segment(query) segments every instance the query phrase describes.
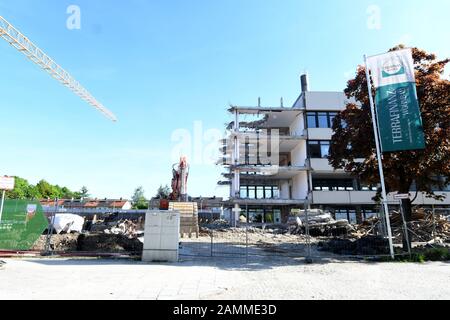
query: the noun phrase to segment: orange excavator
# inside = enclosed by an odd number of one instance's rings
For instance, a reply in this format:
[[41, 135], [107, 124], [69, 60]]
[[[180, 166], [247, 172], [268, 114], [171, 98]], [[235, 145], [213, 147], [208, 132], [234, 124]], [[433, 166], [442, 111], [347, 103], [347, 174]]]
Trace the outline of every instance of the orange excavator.
[[160, 210], [168, 210], [170, 202], [188, 202], [187, 186], [187, 182], [189, 174], [189, 166], [187, 162], [187, 158], [183, 156], [180, 159], [180, 163], [174, 164], [172, 170], [173, 174], [172, 183], [171, 182], [172, 191], [167, 199], [160, 199]]

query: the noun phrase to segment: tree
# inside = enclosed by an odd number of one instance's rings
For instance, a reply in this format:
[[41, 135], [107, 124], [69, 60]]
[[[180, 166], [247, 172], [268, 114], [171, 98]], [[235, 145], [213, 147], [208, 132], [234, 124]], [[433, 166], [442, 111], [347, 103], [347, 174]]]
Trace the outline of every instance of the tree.
[[89, 192], [86, 186], [83, 186], [79, 192], [75, 192], [74, 194], [74, 198], [76, 199], [89, 198], [90, 196]]
[[171, 192], [171, 191], [168, 185], [164, 186], [163, 188], [162, 184], [158, 189], [157, 191], [156, 198], [159, 199], [168, 199]]
[[46, 181], [44, 180], [40, 180], [36, 186], [37, 191], [42, 198], [48, 198], [52, 199], [57, 197], [58, 196], [57, 191], [54, 187]]
[[[413, 48], [417, 89], [426, 141], [426, 150], [387, 153], [383, 154], [383, 165], [387, 192], [409, 193], [414, 184], [418, 192], [424, 192], [429, 197], [442, 200], [442, 196], [436, 195], [434, 191], [441, 189], [449, 184], [450, 170], [450, 81], [442, 77], [446, 65], [450, 59], [438, 60], [436, 56], [418, 48]], [[365, 69], [363, 66], [359, 66], [355, 78], [349, 81], [345, 93], [349, 99], [354, 98], [357, 103], [349, 103], [344, 110], [336, 118], [333, 126], [334, 134], [331, 141], [329, 161], [335, 169], [342, 169], [357, 176], [366, 184], [375, 185], [380, 183], [370, 108]], [[412, 200], [407, 199], [402, 202], [407, 222], [411, 220]], [[390, 50], [398, 50], [405, 47], [401, 45]], [[376, 197], [380, 200], [380, 189]], [[357, 158], [364, 158], [362, 163]]]
[[137, 188], [136, 188], [132, 197], [133, 207], [134, 209], [143, 210], [148, 209], [148, 201], [145, 197], [145, 192], [142, 186], [141, 186]]
[[61, 190], [61, 198], [66, 199], [70, 199], [75, 198], [75, 192], [73, 192], [69, 189], [66, 187], [62, 187]]
[[88, 189], [84, 186], [80, 192], [72, 192], [69, 188], [65, 187], [61, 187], [58, 185], [53, 185], [44, 180], [39, 181], [37, 185], [35, 186], [31, 184], [25, 179], [19, 177], [15, 177], [15, 187], [12, 191], [7, 191], [6, 194], [7, 199], [15, 199], [19, 200], [30, 199], [45, 199], [49, 198], [52, 199], [56, 198], [63, 199], [68, 199], [75, 198], [79, 199], [83, 197], [89, 197]]

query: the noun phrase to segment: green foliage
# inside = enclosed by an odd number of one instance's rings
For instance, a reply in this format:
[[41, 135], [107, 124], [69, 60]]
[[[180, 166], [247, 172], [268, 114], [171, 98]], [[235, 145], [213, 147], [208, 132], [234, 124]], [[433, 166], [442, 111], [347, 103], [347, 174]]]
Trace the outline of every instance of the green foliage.
[[[406, 263], [410, 262], [419, 263], [423, 263], [429, 261], [450, 261], [450, 248], [442, 247], [438, 247], [436, 248], [416, 248], [412, 250], [411, 256], [407, 255], [400, 255], [396, 256], [394, 262], [399, 262]], [[384, 257], [377, 260], [380, 262], [393, 262], [390, 257]]]
[[140, 186], [136, 188], [132, 197], [133, 207], [135, 209], [140, 210], [144, 210], [149, 208], [148, 200], [145, 197], [145, 191], [142, 186]]
[[159, 199], [168, 199], [170, 195], [171, 191], [169, 187], [167, 185], [163, 187], [162, 185], [158, 188], [156, 198]]
[[86, 187], [84, 187], [78, 192], [72, 192], [69, 188], [51, 184], [45, 180], [41, 180], [35, 185], [30, 184], [27, 180], [19, 177], [15, 177], [15, 186], [14, 190], [6, 192], [6, 198], [9, 199], [21, 200], [30, 199], [46, 199], [48, 198], [53, 199], [57, 198], [62, 199], [70, 199], [74, 198], [76, 199], [85, 198], [89, 197], [88, 191]]
[[85, 198], [89, 198], [90, 196], [89, 192], [86, 186], [83, 186], [79, 192], [75, 192], [74, 194], [74, 198], [78, 199]]
[[450, 259], [450, 249], [448, 248], [434, 248], [426, 251], [423, 253], [425, 261], [449, 261]]

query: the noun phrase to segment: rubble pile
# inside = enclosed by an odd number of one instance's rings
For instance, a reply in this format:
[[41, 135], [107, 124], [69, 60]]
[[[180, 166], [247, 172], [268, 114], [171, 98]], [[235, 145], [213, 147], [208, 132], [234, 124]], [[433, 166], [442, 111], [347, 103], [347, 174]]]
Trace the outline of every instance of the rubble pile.
[[[450, 243], [450, 223], [446, 217], [426, 211], [422, 208], [418, 208], [413, 210], [412, 221], [407, 224], [410, 231], [411, 240], [414, 242], [425, 242]], [[362, 238], [375, 232], [375, 227], [381, 222], [379, 218], [373, 218], [367, 220], [361, 224], [356, 226], [356, 230], [350, 234], [354, 238]], [[401, 213], [394, 211], [390, 217], [394, 240], [397, 242], [401, 242], [404, 228]]]
[[[50, 238], [50, 250], [58, 252], [75, 252], [77, 249], [77, 245], [79, 234], [77, 233], [71, 233], [69, 234], [64, 234], [52, 235]], [[46, 246], [47, 236], [43, 234], [36, 242], [31, 250], [32, 251], [40, 251], [42, 252], [46, 250]]]
[[[74, 233], [68, 234], [52, 235], [50, 239], [50, 250], [59, 253], [73, 253], [77, 252], [96, 253], [121, 253], [140, 254], [143, 248], [143, 243], [136, 238], [131, 239], [123, 235], [117, 235], [97, 233], [93, 234], [85, 234]], [[31, 250], [43, 252], [46, 250], [46, 244], [47, 236], [43, 234], [35, 244]]]
[[118, 235], [122, 235], [128, 237], [129, 239], [136, 238], [143, 236], [144, 232], [144, 227], [138, 223], [128, 220], [122, 220], [124, 221], [119, 221], [116, 225], [103, 231], [105, 234]]
[[[86, 231], [82, 233], [75, 232], [69, 233], [61, 232], [61, 234], [53, 234], [50, 238], [50, 250], [54, 252], [65, 253], [85, 252], [88, 253], [122, 253], [141, 254], [143, 247], [143, 241], [144, 226], [142, 221], [134, 222], [130, 220], [110, 221], [104, 221], [97, 221], [87, 226]], [[44, 252], [46, 248], [47, 235], [42, 235], [34, 245], [31, 251], [37, 251]]]
[[[389, 246], [387, 238], [381, 235], [379, 227], [381, 222], [379, 218], [375, 217], [365, 221], [359, 225], [355, 225], [353, 230], [344, 238], [335, 238], [319, 243], [319, 250], [331, 252], [342, 255], [380, 255], [389, 254]], [[410, 231], [411, 241], [416, 243], [441, 244], [450, 244], [450, 223], [446, 217], [428, 212], [421, 208], [414, 208], [412, 216], [412, 221], [407, 224]], [[403, 239], [404, 228], [402, 216], [400, 212], [394, 211], [391, 215], [391, 224], [394, 243], [401, 244]]]
[[200, 230], [201, 235], [206, 234], [212, 230], [224, 230], [228, 228], [229, 228], [230, 224], [228, 221], [224, 220], [216, 220], [211, 223], [201, 225]]
[[309, 232], [310, 236], [315, 237], [336, 237], [346, 235], [350, 232], [354, 230], [353, 226], [346, 220], [335, 220], [330, 213], [325, 213], [320, 210], [311, 210], [308, 214], [308, 219], [305, 214], [304, 214], [290, 220], [289, 233], [292, 234], [306, 234], [306, 226], [310, 227], [309, 228]]

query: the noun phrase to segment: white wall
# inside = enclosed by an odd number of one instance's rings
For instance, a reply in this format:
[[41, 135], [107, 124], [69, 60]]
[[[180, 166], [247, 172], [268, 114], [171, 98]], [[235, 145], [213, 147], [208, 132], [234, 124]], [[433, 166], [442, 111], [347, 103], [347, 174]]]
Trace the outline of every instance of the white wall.
[[290, 131], [292, 136], [299, 136], [303, 135], [305, 129], [304, 120], [304, 114], [301, 114], [297, 116], [294, 121], [291, 125], [290, 127]]
[[305, 166], [305, 162], [307, 158], [307, 145], [306, 141], [300, 141], [296, 148], [294, 148], [291, 152], [291, 160], [292, 166]]
[[130, 201], [127, 201], [123, 207], [122, 206], [122, 210], [130, 210], [132, 209], [132, 205]]
[[311, 140], [331, 140], [333, 134], [333, 130], [329, 128], [309, 128], [308, 131], [308, 139]]
[[280, 185], [280, 198], [285, 200], [289, 200], [289, 181], [282, 181]]
[[292, 189], [292, 193], [293, 199], [300, 200], [306, 199], [308, 195], [308, 177], [307, 172], [300, 172], [299, 174], [295, 176], [292, 180], [293, 185]]
[[344, 93], [338, 92], [306, 92], [306, 110], [334, 111], [340, 111], [344, 109], [348, 101]]

